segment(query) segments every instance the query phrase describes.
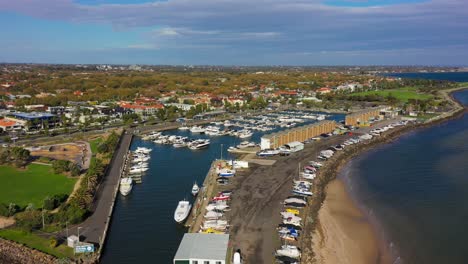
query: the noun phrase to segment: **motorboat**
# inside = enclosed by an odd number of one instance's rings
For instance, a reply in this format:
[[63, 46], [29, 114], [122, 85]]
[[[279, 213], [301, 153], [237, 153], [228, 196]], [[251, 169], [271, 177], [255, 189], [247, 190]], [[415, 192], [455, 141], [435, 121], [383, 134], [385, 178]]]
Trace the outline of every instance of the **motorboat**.
[[221, 177], [229, 177], [234, 176], [236, 172], [235, 170], [227, 169], [226, 168], [224, 169], [218, 170], [218, 175]]
[[284, 203], [291, 203], [306, 204], [307, 202], [305, 200], [297, 198], [288, 198], [284, 200]]
[[217, 196], [213, 197], [213, 199], [211, 200], [216, 201], [225, 201], [230, 200], [230, 195], [225, 195], [221, 193], [222, 194], [220, 194]]
[[129, 170], [129, 174], [135, 174], [145, 172], [148, 170], [148, 167], [133, 167]]
[[195, 133], [205, 133], [205, 129], [203, 127], [199, 126], [193, 126], [190, 128], [190, 132]]
[[277, 155], [281, 152], [278, 150], [266, 149], [268, 150], [263, 150], [257, 153], [257, 156], [264, 157], [269, 157]]
[[152, 150], [153, 149], [142, 147], [137, 147], [137, 149], [133, 152], [138, 153], [149, 154]]
[[133, 181], [131, 177], [125, 177], [120, 180], [120, 184], [119, 189], [120, 193], [124, 196], [126, 196], [131, 192], [133, 184]]
[[301, 256], [301, 252], [300, 251], [296, 246], [288, 245], [283, 245], [280, 249], [276, 250], [276, 256], [282, 256], [292, 258], [298, 258]]
[[232, 264], [241, 264], [243, 263], [242, 260], [240, 252], [240, 250], [238, 250], [234, 253], [233, 258]]
[[161, 135], [161, 132], [157, 132], [156, 131], [152, 132], [149, 134], [141, 138], [144, 140], [153, 140], [157, 138]]
[[243, 131], [240, 131], [238, 135], [238, 137], [242, 139], [251, 137], [254, 134], [251, 131], [247, 130]]
[[184, 125], [180, 127], [179, 126], [178, 130], [190, 130], [190, 127]]
[[198, 193], [200, 189], [196, 182], [195, 182], [192, 188], [191, 192], [193, 196], [196, 196]]
[[296, 187], [294, 187], [292, 191], [295, 194], [303, 195], [307, 196], [311, 196], [314, 194], [308, 190], [304, 188]]
[[312, 180], [316, 177], [316, 174], [314, 173], [302, 172], [298, 175], [301, 175], [299, 176], [305, 179]]
[[184, 221], [185, 221], [189, 214], [190, 213], [191, 205], [188, 201], [184, 200], [180, 201], [179, 201], [178, 205], [174, 213], [174, 220], [179, 223], [181, 223]]
[[197, 150], [201, 149], [206, 148], [210, 145], [210, 140], [208, 139], [199, 139], [192, 142], [188, 145], [189, 148], [193, 150]]
[[224, 214], [219, 212], [213, 211], [207, 211], [207, 212], [204, 217], [206, 219], [218, 219], [222, 217], [223, 217]]

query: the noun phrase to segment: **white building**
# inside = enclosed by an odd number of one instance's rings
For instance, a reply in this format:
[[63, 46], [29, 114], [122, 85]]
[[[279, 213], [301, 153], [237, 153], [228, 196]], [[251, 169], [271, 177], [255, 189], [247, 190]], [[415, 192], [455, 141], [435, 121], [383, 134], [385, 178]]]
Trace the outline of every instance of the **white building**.
[[215, 234], [193, 233], [186, 233], [181, 242], [173, 260], [173, 264], [226, 264], [226, 260], [228, 248], [229, 236], [228, 234]]

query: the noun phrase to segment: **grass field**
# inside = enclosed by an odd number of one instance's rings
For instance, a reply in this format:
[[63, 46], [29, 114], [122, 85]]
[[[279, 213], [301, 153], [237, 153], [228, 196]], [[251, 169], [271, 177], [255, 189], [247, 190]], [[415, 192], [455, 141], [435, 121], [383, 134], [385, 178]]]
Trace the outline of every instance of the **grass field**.
[[98, 146], [103, 140], [100, 136], [99, 138], [89, 141], [89, 142], [91, 149], [93, 155], [97, 154], [97, 150]]
[[55, 174], [53, 172], [51, 166], [35, 164], [29, 164], [26, 169], [19, 169], [9, 166], [0, 166], [0, 203], [14, 203], [23, 206], [33, 203], [36, 208], [42, 207], [43, 200], [47, 196], [51, 196], [57, 194], [70, 194], [73, 189], [76, 179], [67, 178], [65, 175]]
[[49, 245], [49, 240], [34, 234], [19, 230], [15, 229], [6, 229], [4, 230], [0, 230], [0, 237], [17, 242], [18, 243], [23, 244], [27, 246], [57, 257], [60, 258], [65, 258], [63, 257], [72, 258], [73, 256], [73, 250], [65, 245], [61, 245], [57, 247], [53, 248]]
[[373, 91], [359, 92], [351, 94], [353, 96], [357, 96], [376, 95], [385, 97], [389, 95], [391, 95], [398, 99], [398, 100], [402, 102], [406, 102], [410, 99], [424, 100], [432, 98], [432, 95], [428, 94], [418, 93], [416, 88], [412, 87], [403, 87], [405, 88], [387, 90]]

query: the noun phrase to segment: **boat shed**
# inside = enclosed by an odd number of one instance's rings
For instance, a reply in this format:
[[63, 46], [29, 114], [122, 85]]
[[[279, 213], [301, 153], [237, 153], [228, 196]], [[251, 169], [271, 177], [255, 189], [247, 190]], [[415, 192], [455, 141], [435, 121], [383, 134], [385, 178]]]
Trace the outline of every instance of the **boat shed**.
[[173, 264], [226, 264], [229, 236], [228, 234], [215, 234], [193, 233], [186, 233], [181, 242], [173, 260]]
[[260, 146], [262, 150], [269, 149], [275, 149], [292, 142], [303, 142], [309, 139], [320, 135], [320, 134], [332, 132], [336, 127], [336, 122], [332, 120], [324, 120], [319, 122], [307, 125], [281, 131], [272, 134], [264, 135], [261, 139]]
[[295, 152], [300, 151], [304, 149], [304, 144], [298, 141], [295, 141], [288, 143], [284, 145], [284, 146], [292, 152]]

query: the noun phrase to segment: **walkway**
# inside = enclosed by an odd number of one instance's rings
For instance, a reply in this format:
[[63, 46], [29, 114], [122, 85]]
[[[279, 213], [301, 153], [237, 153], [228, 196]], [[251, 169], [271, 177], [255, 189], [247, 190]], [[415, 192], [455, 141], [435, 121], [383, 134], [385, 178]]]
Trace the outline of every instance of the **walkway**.
[[76, 235], [78, 231], [78, 226], [80, 227], [80, 233], [81, 241], [84, 241], [98, 244], [105, 235], [106, 229], [111, 216], [115, 200], [115, 195], [119, 183], [121, 171], [124, 160], [124, 158], [128, 151], [131, 143], [133, 130], [130, 129], [125, 132], [109, 166], [108, 172], [102, 182], [96, 197], [94, 213], [83, 223], [77, 226], [70, 228], [69, 235]]

